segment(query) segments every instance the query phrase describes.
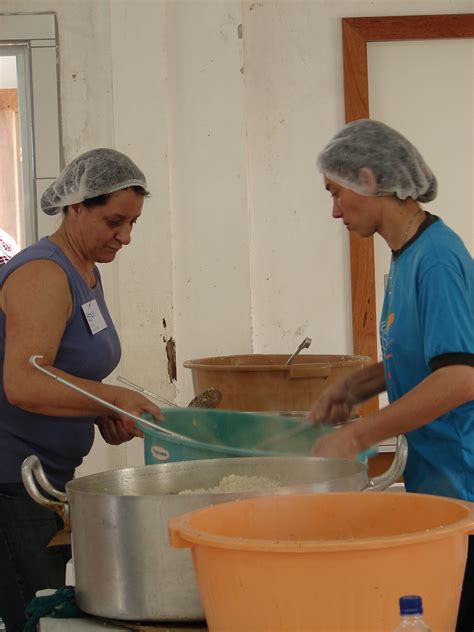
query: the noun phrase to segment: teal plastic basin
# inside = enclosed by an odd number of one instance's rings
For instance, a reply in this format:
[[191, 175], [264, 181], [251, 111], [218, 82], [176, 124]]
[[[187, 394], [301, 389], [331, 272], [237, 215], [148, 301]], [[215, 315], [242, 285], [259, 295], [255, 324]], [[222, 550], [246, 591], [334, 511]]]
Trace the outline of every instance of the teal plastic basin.
[[[177, 408], [161, 409], [165, 420], [160, 424], [175, 432], [183, 435], [189, 439], [179, 439], [137, 423], [144, 434], [145, 464], [231, 457], [256, 456], [280, 456], [284, 455], [305, 456], [310, 455], [315, 442], [326, 433], [336, 431], [332, 426], [308, 424], [280, 414], [256, 413], [215, 409]], [[369, 456], [376, 454], [377, 450], [373, 448], [359, 455], [359, 460], [363, 461]], [[152, 420], [145, 412], [142, 417]]]

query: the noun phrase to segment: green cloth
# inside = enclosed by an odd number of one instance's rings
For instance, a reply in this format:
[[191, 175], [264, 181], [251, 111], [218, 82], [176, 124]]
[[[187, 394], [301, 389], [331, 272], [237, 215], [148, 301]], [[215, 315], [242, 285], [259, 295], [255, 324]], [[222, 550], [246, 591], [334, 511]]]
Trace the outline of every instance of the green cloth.
[[24, 632], [34, 632], [40, 618], [44, 617], [63, 618], [78, 618], [88, 616], [77, 607], [75, 600], [74, 586], [64, 586], [51, 595], [36, 597], [31, 600], [26, 609], [27, 621], [24, 628]]

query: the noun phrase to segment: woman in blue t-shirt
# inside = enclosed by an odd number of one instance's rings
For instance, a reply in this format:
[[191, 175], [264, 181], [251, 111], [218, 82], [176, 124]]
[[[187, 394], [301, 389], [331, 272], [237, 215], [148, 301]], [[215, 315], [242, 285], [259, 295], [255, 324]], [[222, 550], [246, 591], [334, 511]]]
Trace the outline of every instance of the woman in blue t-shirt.
[[[474, 271], [473, 260], [462, 241], [441, 219], [425, 211], [419, 204], [435, 199], [437, 191], [437, 180], [416, 148], [398, 132], [384, 124], [373, 120], [359, 120], [345, 126], [328, 144], [319, 156], [318, 163], [326, 187], [333, 199], [332, 215], [361, 237], [369, 237], [377, 233], [384, 239], [393, 253], [379, 326], [383, 361], [368, 367], [327, 388], [313, 406], [309, 417], [315, 422], [326, 421], [337, 422], [347, 419], [353, 406], [387, 390], [389, 403], [387, 407], [319, 440], [314, 449], [314, 455], [353, 458], [361, 451], [398, 434], [406, 434], [409, 450], [404, 478], [406, 489], [411, 492], [428, 493], [474, 501]], [[457, 628], [457, 632], [472, 632], [474, 628], [474, 544], [472, 536]]]
[[68, 165], [42, 196], [41, 209], [48, 214], [63, 212], [63, 219], [58, 231], [19, 252], [0, 271], [0, 612], [9, 632], [22, 632], [25, 622], [25, 608], [38, 589], [62, 587], [65, 581], [65, 565], [69, 557], [61, 547], [47, 548], [48, 542], [61, 525], [58, 516], [34, 502], [27, 494], [21, 481], [21, 463], [32, 453], [40, 458], [48, 478], [58, 489], [63, 489], [92, 447], [95, 424], [108, 444], [120, 444], [142, 434], [131, 419], [123, 415], [110, 415], [108, 409], [30, 366], [29, 356], [40, 355], [45, 368], [117, 407], [136, 415], [146, 411], [161, 420], [160, 409], [140, 393], [102, 382], [118, 364], [121, 352], [119, 340], [105, 302], [100, 274], [96, 264], [112, 262], [120, 249], [130, 243], [133, 225], [139, 219], [147, 192], [145, 176], [125, 154], [109, 149], [96, 149], [85, 153]]

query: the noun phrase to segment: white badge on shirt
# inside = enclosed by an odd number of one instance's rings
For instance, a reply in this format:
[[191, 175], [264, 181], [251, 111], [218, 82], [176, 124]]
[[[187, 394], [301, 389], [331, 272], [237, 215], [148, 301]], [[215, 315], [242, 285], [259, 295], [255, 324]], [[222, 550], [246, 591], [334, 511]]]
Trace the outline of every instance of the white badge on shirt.
[[108, 327], [101, 313], [98, 305], [95, 298], [89, 302], [85, 303], [81, 306], [86, 318], [88, 324], [93, 335]]

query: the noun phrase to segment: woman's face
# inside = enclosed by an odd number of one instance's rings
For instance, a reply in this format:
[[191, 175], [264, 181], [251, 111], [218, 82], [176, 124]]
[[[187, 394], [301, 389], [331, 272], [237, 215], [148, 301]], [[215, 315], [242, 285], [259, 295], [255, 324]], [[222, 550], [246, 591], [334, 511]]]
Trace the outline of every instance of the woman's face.
[[113, 261], [118, 251], [124, 246], [131, 242], [131, 234], [133, 226], [141, 215], [144, 197], [131, 189], [126, 189], [112, 194], [105, 204], [88, 208], [82, 204], [78, 205], [78, 227], [84, 253], [87, 259], [100, 263], [105, 263]]
[[324, 179], [326, 189], [329, 191], [333, 200], [332, 217], [341, 219], [349, 231], [353, 231], [362, 237], [368, 237], [372, 235], [376, 232], [379, 218], [380, 198], [369, 196], [360, 195], [351, 190], [340, 185], [325, 176]]

